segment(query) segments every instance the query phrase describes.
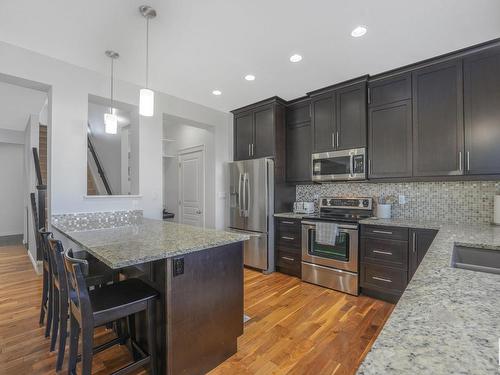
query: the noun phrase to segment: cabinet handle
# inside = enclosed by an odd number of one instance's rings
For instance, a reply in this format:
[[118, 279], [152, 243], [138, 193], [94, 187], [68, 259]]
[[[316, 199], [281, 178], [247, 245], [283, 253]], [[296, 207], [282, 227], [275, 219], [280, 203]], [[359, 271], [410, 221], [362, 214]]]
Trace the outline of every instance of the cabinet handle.
[[339, 133], [340, 132], [336, 131], [336, 147], [339, 148]]
[[413, 253], [416, 253], [416, 232], [413, 232]]
[[332, 131], [331, 136], [332, 140], [331, 138], [332, 146], [335, 150], [335, 133], [333, 132]]
[[372, 279], [385, 282], [392, 283], [392, 280], [379, 277], [373, 276]]
[[468, 150], [466, 153], [467, 164], [466, 168], [468, 173], [470, 170], [470, 153]]
[[392, 254], [394, 253], [385, 251], [377, 250], [373, 250], [374, 253], [382, 254], [387, 255], [394, 255]]
[[296, 224], [294, 222], [290, 221], [281, 221], [282, 224], [286, 224], [291, 225]]
[[292, 261], [294, 261], [294, 258], [284, 256], [280, 257], [285, 260]]
[[374, 230], [371, 232], [381, 234], [385, 234], [392, 235], [393, 233], [394, 232], [386, 231], [378, 230]]
[[248, 144], [248, 156], [251, 156], [251, 144]]
[[280, 238], [287, 240], [295, 240], [295, 238], [293, 237], [283, 236]]
[[252, 142], [252, 156], [254, 156], [254, 145]]
[[369, 105], [371, 102], [371, 89], [369, 86], [367, 90], [368, 91], [367, 94], [367, 99]]
[[459, 170], [461, 173], [463, 169], [462, 164], [462, 153], [460, 150], [458, 154], [459, 162]]
[[371, 175], [371, 159], [368, 159], [368, 174]]

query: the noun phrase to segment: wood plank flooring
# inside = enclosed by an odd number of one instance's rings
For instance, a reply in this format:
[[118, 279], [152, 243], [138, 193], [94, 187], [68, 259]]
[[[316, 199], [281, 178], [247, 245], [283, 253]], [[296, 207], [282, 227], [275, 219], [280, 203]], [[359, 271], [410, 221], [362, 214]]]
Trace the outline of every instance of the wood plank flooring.
[[[363, 296], [355, 297], [302, 282], [298, 279], [277, 273], [266, 276], [254, 271], [245, 270], [245, 313], [252, 318], [245, 325], [245, 332], [238, 340], [238, 353], [212, 371], [209, 375], [242, 374], [353, 374], [366, 354], [392, 310], [394, 305]], [[49, 340], [43, 337], [44, 328], [38, 326], [39, 303], [41, 289], [41, 277], [36, 275], [23, 247], [0, 247], [0, 374], [54, 374], [55, 353], [49, 353]], [[116, 370], [132, 360], [125, 347], [116, 347], [94, 356], [93, 374], [104, 375]], [[107, 341], [112, 332], [100, 330], [96, 334], [96, 342]], [[147, 374], [146, 369], [135, 374]]]

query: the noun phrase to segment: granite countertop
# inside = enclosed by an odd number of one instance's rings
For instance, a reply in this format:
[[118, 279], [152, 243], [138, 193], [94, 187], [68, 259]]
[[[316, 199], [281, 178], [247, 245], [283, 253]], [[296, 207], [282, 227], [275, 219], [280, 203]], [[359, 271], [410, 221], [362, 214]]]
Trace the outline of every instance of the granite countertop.
[[416, 228], [440, 229], [423, 260], [371, 349], [358, 370], [358, 374], [474, 374], [497, 373], [499, 369], [498, 361], [500, 329], [500, 275], [472, 271], [450, 267], [452, 252], [455, 245], [500, 251], [500, 227], [491, 225], [465, 224], [442, 224], [433, 222], [387, 219], [366, 219], [361, 224], [400, 226]]
[[249, 236], [242, 234], [201, 228], [159, 220], [143, 219], [133, 225], [124, 225], [111, 228], [76, 231], [65, 228], [63, 224], [52, 223], [54, 227], [84, 249], [110, 267], [115, 269], [185, 254], [201, 250], [247, 240]]
[[283, 213], [275, 213], [274, 216], [277, 217], [293, 219], [301, 219], [306, 216], [310, 216], [314, 214], [300, 214], [292, 212], [285, 212]]

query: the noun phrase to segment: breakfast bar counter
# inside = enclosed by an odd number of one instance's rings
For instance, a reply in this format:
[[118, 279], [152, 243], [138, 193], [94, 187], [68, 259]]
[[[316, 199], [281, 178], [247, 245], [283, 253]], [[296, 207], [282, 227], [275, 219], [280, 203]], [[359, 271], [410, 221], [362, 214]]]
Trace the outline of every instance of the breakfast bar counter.
[[[52, 222], [55, 237], [63, 240], [64, 245], [86, 251], [111, 268], [121, 269], [123, 274], [140, 278], [155, 288], [160, 294], [160, 302], [157, 306], [157, 349], [160, 354], [158, 366], [161, 374], [200, 374], [208, 372], [237, 351], [237, 337], [243, 333], [243, 242], [247, 239], [246, 235], [200, 228], [164, 221], [139, 218], [132, 222], [95, 229], [90, 226], [73, 227], [59, 217], [53, 217]], [[145, 343], [145, 317], [138, 316], [136, 320], [136, 340]]]

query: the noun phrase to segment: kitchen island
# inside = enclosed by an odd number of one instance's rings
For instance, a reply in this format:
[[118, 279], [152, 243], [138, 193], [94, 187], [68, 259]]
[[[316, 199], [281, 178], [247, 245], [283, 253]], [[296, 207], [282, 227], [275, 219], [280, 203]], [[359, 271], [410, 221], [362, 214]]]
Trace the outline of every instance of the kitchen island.
[[[244, 235], [200, 228], [163, 221], [139, 218], [132, 222], [95, 229], [90, 224], [77, 228], [56, 217], [51, 221], [55, 237], [62, 240], [64, 245], [86, 251], [112, 269], [121, 269], [124, 275], [141, 278], [160, 292], [160, 301], [157, 305], [157, 349], [160, 354], [158, 366], [161, 374], [202, 374], [215, 367], [237, 351], [237, 337], [243, 333], [243, 242], [248, 238]], [[136, 340], [147, 347], [142, 326], [146, 318], [139, 315], [136, 319]]]

